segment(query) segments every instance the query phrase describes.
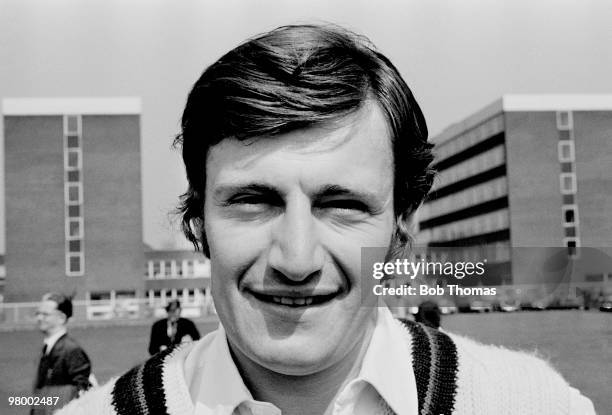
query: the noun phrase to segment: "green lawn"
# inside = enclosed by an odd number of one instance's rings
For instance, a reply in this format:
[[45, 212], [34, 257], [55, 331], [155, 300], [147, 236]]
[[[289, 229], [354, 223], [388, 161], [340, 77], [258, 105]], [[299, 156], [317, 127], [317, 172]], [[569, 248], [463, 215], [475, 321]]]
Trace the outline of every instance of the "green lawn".
[[[609, 391], [612, 380], [612, 315], [593, 311], [548, 311], [536, 312], [477, 314], [462, 314], [444, 317], [442, 325], [448, 330], [468, 335], [487, 343], [500, 344], [508, 347], [532, 350], [537, 349], [540, 355], [550, 360], [574, 387], [578, 388], [593, 401], [599, 414], [612, 414], [612, 404]], [[123, 327], [76, 328], [71, 331], [92, 358], [95, 375], [103, 382], [146, 359], [149, 331], [149, 325]], [[8, 407], [7, 396], [29, 396], [42, 338], [37, 331], [16, 331], [12, 332], [0, 332], [0, 414], [25, 414], [28, 410]], [[206, 333], [216, 326], [212, 323], [197, 323], [201, 332]]]

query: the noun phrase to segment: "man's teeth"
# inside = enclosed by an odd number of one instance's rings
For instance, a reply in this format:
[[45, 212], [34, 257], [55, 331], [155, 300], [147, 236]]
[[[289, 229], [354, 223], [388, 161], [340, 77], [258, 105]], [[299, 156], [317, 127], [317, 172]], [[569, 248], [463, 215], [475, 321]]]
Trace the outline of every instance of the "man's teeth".
[[301, 297], [297, 298], [291, 297], [286, 297], [272, 296], [273, 302], [274, 302], [278, 304], [289, 305], [310, 305], [313, 301], [313, 297]]

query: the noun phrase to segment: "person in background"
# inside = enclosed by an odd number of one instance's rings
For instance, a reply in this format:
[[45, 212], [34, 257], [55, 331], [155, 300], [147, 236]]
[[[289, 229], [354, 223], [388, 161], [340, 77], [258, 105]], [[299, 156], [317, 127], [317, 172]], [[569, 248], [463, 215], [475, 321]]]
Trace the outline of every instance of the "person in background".
[[72, 303], [70, 298], [61, 294], [52, 292], [44, 295], [36, 313], [37, 326], [44, 335], [42, 351], [34, 385], [34, 395], [40, 397], [59, 397], [53, 405], [39, 405], [31, 407], [31, 415], [45, 414], [57, 409], [78, 396], [90, 387], [91, 361], [83, 349], [73, 338], [68, 335], [66, 326], [68, 320], [72, 315]]
[[441, 312], [438, 306], [435, 302], [431, 301], [425, 301], [419, 305], [418, 311], [415, 317], [415, 321], [423, 324], [435, 329], [437, 329], [440, 327], [441, 319]]
[[180, 317], [181, 313], [181, 304], [179, 300], [173, 300], [166, 306], [167, 318], [159, 320], [153, 324], [151, 332], [149, 347], [148, 349], [150, 354], [153, 355], [174, 345], [197, 340], [200, 338], [200, 334], [195, 325], [190, 319]]

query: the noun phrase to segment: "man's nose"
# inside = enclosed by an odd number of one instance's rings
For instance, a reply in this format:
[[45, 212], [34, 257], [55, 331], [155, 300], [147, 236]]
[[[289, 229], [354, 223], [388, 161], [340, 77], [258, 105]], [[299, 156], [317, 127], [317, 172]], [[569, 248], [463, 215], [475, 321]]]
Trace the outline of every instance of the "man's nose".
[[319, 236], [316, 220], [313, 216], [309, 203], [295, 203], [287, 205], [284, 213], [272, 230], [272, 244], [269, 255], [269, 265], [287, 278], [296, 282], [300, 282], [305, 280], [321, 271], [324, 261], [324, 255]]

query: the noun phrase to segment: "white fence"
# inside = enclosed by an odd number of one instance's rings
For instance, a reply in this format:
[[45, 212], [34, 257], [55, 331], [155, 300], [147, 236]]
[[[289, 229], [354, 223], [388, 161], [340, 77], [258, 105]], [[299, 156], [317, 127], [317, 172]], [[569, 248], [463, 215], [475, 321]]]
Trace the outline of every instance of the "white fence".
[[[164, 307], [165, 303], [149, 299], [137, 298], [92, 301], [74, 301], [71, 322], [75, 322], [148, 319], [165, 317], [166, 313]], [[36, 311], [40, 302], [26, 302], [22, 303], [0, 303], [0, 326], [7, 326], [34, 325], [36, 321]], [[182, 316], [192, 318], [212, 316], [216, 315], [213, 303], [209, 299], [205, 298], [198, 301], [188, 302], [182, 302]]]

